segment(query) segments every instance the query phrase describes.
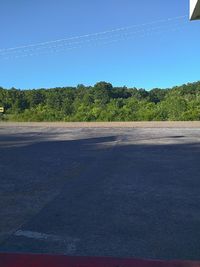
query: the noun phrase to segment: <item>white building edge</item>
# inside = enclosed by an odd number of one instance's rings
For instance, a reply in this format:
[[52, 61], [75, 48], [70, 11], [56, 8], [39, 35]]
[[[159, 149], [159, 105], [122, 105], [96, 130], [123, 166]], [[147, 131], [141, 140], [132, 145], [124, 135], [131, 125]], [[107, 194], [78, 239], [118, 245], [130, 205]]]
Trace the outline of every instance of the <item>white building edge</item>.
[[200, 19], [200, 0], [190, 0], [190, 18], [191, 20], [195, 20]]

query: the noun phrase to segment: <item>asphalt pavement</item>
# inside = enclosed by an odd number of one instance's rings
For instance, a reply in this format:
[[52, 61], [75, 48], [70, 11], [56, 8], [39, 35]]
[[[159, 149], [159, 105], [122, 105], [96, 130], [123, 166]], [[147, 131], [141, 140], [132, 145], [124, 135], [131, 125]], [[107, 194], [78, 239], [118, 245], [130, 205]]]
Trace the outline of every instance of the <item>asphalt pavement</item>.
[[0, 127], [0, 252], [15, 252], [46, 253], [85, 256], [99, 256], [130, 257], [147, 259], [167, 259], [200, 260], [200, 133], [199, 128], [148, 128], [144, 129], [122, 128], [55, 128], [38, 126], [34, 127], [28, 126]]

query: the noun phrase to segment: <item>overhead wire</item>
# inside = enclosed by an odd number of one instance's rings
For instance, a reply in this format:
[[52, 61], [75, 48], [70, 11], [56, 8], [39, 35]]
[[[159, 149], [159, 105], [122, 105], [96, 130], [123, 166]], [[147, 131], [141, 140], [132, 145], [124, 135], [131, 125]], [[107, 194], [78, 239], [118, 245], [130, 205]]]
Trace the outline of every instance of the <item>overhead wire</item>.
[[[74, 49], [74, 44], [77, 47], [81, 47], [79, 45], [85, 44], [88, 45], [89, 43], [100, 42], [106, 40], [110, 40], [109, 43], [112, 42], [112, 39], [120, 40], [127, 36], [137, 35], [138, 34], [151, 32], [155, 31], [159, 29], [164, 29], [168, 26], [173, 27], [177, 25], [171, 24], [163, 25], [155, 27], [146, 28], [140, 29], [141, 27], [153, 25], [157, 23], [163, 23], [170, 22], [175, 23], [173, 22], [180, 23], [177, 21], [183, 19], [187, 16], [181, 16], [177, 17], [171, 18], [140, 24], [136, 24], [131, 26], [118, 28], [112, 30], [83, 35], [62, 39], [35, 44], [4, 49], [0, 49], [0, 57], [15, 57], [15, 58], [32, 55], [43, 54], [51, 50], [64, 50]], [[134, 28], [139, 28], [137, 31], [133, 31]], [[47, 51], [41, 51], [43, 50], [49, 50]], [[181, 22], [182, 26], [184, 24]]]
[[[43, 55], [47, 54], [58, 53], [67, 50], [82, 49], [80, 48], [86, 47], [82, 45], [78, 45], [76, 46], [59, 48], [59, 49], [55, 47], [56, 48], [51, 48], [47, 51], [43, 51], [42, 53], [34, 52], [26, 54], [17, 55], [5, 57], [5, 59], [16, 58], [16, 59], [19, 58], [37, 56], [43, 54]], [[89, 43], [88, 42], [87, 47], [93, 47], [101, 45], [106, 45], [114, 43], [121, 41], [133, 39], [135, 37], [130, 35], [131, 36], [123, 36], [123, 37], [119, 39], [119, 38], [111, 40], [108, 40], [101, 43]], [[168, 29], [165, 31], [149, 32], [151, 31], [142, 34], [138, 36], [138, 38], [142, 38], [147, 36], [151, 36], [155, 34], [164, 34], [168, 32], [171, 32], [178, 31], [184, 28], [184, 26], [178, 26], [180, 27], [175, 27], [171, 29]]]
[[[119, 33], [112, 35], [111, 35], [100, 37], [95, 38], [91, 39], [92, 38], [88, 39], [74, 42], [70, 42], [58, 44], [51, 46], [51, 45], [40, 47], [36, 47], [33, 49], [24, 50], [24, 49], [19, 51], [15, 51], [15, 53], [19, 53], [30, 52], [34, 50], [39, 50], [51, 48], [57, 48], [70, 45], [74, 45], [81, 44], [89, 42], [99, 41], [108, 39], [113, 38], [129, 35], [134, 35], [143, 32], [154, 31], [158, 29], [164, 29], [170, 26], [168, 25], [164, 25], [166, 26], [161, 26], [153, 27], [145, 29], [141, 29], [136, 31], [127, 32]], [[6, 53], [0, 52], [0, 55], [8, 54], [12, 52], [4, 52]], [[177, 24], [172, 24], [174, 25], [169, 25], [175, 27], [176, 25]], [[182, 22], [181, 26], [183, 24]], [[14, 52], [13, 50], [12, 54]]]

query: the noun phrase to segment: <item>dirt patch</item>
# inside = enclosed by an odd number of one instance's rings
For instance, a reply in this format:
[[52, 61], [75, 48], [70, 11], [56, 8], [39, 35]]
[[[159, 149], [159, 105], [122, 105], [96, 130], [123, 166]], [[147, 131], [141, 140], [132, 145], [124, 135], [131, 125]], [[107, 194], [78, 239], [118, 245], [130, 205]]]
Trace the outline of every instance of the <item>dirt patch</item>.
[[200, 128], [200, 121], [186, 121], [182, 122], [178, 121], [166, 121], [164, 122], [2, 122], [0, 123], [0, 127], [6, 127], [4, 126], [11, 127], [11, 126], [18, 127], [25, 127], [23, 126], [32, 127], [51, 127], [72, 128]]

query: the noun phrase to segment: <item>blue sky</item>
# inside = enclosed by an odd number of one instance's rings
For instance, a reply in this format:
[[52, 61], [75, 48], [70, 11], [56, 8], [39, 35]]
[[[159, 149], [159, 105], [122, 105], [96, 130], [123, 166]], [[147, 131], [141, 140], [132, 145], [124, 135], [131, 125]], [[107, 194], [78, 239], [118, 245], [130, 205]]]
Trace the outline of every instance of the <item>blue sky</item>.
[[[79, 84], [92, 85], [99, 81], [109, 81], [115, 86], [124, 86], [150, 89], [157, 87], [165, 88], [189, 82], [200, 80], [199, 69], [200, 55], [199, 51], [200, 37], [200, 21], [190, 22], [187, 17], [166, 21], [167, 19], [188, 15], [189, 11], [189, 0], [151, 0], [63, 0], [7, 0], [0, 2], [1, 17], [0, 24], [1, 39], [0, 49], [10, 48], [77, 36], [105, 31], [128, 26], [146, 24], [147, 26], [138, 26], [137, 31], [128, 38], [119, 38], [112, 42], [97, 41], [96, 45], [85, 43], [79, 47], [72, 49], [63, 49], [58, 52], [53, 52], [47, 47], [44, 53], [23, 57], [5, 57], [0, 55], [0, 86], [7, 88], [14, 87], [23, 89], [34, 88], [46, 88], [62, 86], [73, 86]], [[111, 33], [108, 39], [113, 40]]]

